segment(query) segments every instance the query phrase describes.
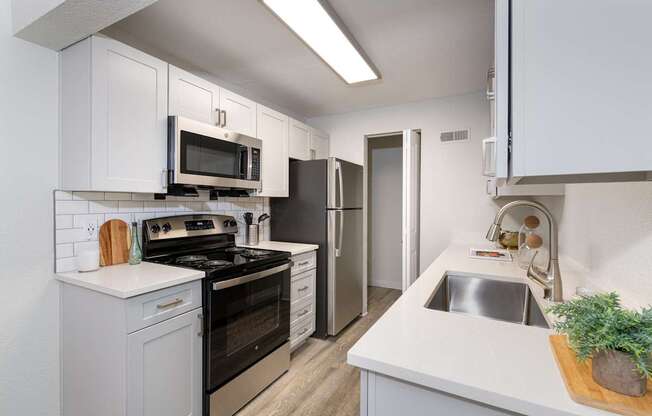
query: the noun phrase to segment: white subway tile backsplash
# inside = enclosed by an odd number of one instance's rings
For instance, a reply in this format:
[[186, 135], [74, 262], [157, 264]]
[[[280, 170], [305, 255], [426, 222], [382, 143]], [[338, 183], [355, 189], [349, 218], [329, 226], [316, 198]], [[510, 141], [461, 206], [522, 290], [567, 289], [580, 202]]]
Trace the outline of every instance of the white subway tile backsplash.
[[88, 201], [93, 200], [104, 200], [105, 198], [105, 193], [103, 192], [73, 192], [73, 200], [84, 200]]
[[[258, 197], [252, 198], [221, 198], [217, 200], [210, 200], [208, 191], [199, 191], [199, 198], [169, 196], [164, 200], [154, 200], [154, 194], [131, 193], [73, 192], [57, 191], [53, 194], [55, 199], [56, 247], [56, 272], [76, 271], [75, 255], [85, 248], [98, 246], [97, 233], [92, 237], [94, 241], [89, 241], [86, 226], [90, 223], [96, 223], [100, 227], [106, 220], [119, 219], [129, 224], [134, 221], [140, 223], [145, 219], [189, 213], [210, 213], [234, 216], [244, 228], [242, 214], [246, 211], [252, 211], [257, 217], [264, 212], [269, 212], [269, 198]], [[269, 239], [269, 221], [263, 227], [263, 239]], [[237, 244], [244, 244], [244, 230], [236, 235]]]
[[118, 201], [91, 201], [89, 204], [89, 208], [88, 212], [93, 213], [103, 213], [118, 212]]
[[164, 212], [166, 209], [165, 202], [163, 201], [145, 201], [144, 204], [144, 209], [145, 211], [156, 212]]
[[107, 192], [106, 194], [105, 192], [105, 199], [108, 200], [114, 200], [118, 201], [123, 200], [130, 200], [132, 199], [132, 195], [133, 194], [129, 193], [128, 193]]
[[73, 257], [74, 255], [73, 247], [74, 247], [72, 243], [68, 243], [66, 244], [57, 244], [55, 248], [56, 256], [57, 259], [69, 257]]
[[118, 203], [118, 208], [119, 206], [118, 212], [122, 213], [126, 213], [143, 212], [144, 201], [129, 201], [131, 200], [126, 201], [120, 200]]
[[55, 206], [55, 212], [60, 215], [65, 214], [79, 214], [88, 213], [89, 206], [89, 202], [85, 201], [74, 201], [63, 200], [61, 201], [56, 201]]
[[72, 228], [73, 224], [73, 215], [56, 215], [55, 220], [56, 229]]
[[71, 200], [73, 196], [74, 195], [70, 192], [64, 191], [55, 191], [55, 200]]
[[78, 228], [72, 228], [70, 229], [64, 229], [56, 230], [55, 237], [56, 235], [56, 243], [58, 244], [79, 242], [82, 241], [86, 241], [86, 233], [84, 229]]

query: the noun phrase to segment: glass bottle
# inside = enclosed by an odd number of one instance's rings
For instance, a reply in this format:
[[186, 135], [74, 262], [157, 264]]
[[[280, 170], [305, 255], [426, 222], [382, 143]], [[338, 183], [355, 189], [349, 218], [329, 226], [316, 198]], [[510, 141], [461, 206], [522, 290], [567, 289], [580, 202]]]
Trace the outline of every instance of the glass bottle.
[[519, 231], [518, 238], [518, 253], [517, 257], [519, 266], [523, 269], [527, 269], [534, 255], [538, 252], [535, 262], [536, 265], [540, 267], [546, 263], [548, 253], [543, 247], [543, 240], [538, 229], [540, 222], [536, 216], [529, 216], [524, 219], [524, 222]]
[[138, 235], [138, 231], [137, 222], [132, 222], [131, 229], [131, 246], [129, 252], [129, 256], [128, 260], [129, 264], [134, 265], [141, 263], [142, 257], [142, 252]]

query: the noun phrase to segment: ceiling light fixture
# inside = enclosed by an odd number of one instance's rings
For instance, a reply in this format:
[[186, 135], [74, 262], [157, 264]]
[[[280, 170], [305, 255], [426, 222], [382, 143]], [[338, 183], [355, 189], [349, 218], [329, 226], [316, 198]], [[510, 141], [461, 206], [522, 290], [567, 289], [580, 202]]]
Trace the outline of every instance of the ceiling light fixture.
[[325, 0], [259, 0], [265, 5], [280, 19], [329, 66], [348, 84], [352, 84], [380, 79], [380, 75], [342, 23], [339, 18]]

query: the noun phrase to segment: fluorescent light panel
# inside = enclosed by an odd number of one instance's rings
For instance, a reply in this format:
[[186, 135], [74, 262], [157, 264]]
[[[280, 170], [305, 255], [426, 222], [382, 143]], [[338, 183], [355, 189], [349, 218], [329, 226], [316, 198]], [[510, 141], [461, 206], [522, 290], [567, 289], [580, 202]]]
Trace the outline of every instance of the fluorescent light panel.
[[379, 77], [354, 45], [340, 28], [319, 0], [261, 0], [268, 7], [319, 56], [337, 73], [348, 83], [351, 84], [378, 79]]

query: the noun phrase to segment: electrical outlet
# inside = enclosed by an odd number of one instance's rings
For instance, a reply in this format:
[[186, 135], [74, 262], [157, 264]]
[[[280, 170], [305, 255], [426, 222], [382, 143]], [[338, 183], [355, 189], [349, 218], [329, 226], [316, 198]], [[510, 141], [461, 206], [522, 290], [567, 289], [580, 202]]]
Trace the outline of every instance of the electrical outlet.
[[98, 236], [97, 235], [97, 227], [98, 229], [97, 223], [93, 222], [88, 222], [85, 227], [87, 238], [88, 241], [95, 240], [97, 240]]

